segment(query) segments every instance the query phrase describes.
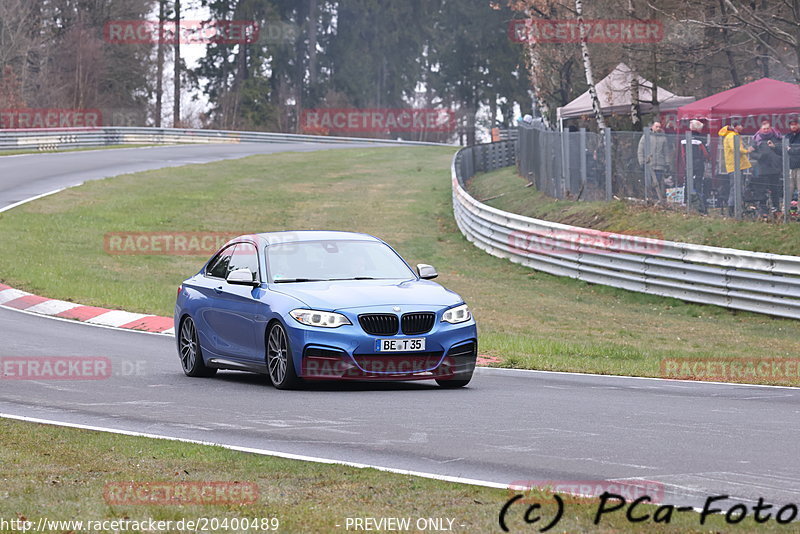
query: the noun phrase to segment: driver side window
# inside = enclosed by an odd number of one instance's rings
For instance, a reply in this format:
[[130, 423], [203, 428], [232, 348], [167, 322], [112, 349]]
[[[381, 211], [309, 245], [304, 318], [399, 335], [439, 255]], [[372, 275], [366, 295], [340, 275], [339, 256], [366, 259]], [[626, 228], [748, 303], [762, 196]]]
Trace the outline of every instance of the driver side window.
[[259, 266], [257, 251], [255, 246], [249, 243], [238, 243], [231, 257], [228, 269], [231, 272], [240, 269], [247, 268], [254, 276], [254, 280], [258, 280]]
[[209, 265], [206, 272], [208, 276], [225, 279], [229, 271], [229, 266], [232, 254], [234, 250], [234, 246], [229, 246], [217, 255], [217, 256]]

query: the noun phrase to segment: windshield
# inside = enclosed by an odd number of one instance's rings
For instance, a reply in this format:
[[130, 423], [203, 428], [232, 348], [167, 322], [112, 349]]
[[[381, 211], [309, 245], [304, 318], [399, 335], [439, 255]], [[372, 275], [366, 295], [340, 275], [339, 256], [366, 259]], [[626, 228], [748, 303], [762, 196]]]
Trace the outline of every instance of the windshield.
[[394, 251], [384, 243], [369, 241], [328, 240], [277, 244], [269, 246], [266, 251], [268, 268], [272, 281], [276, 283], [300, 282], [328, 280], [389, 279], [408, 279], [416, 276]]

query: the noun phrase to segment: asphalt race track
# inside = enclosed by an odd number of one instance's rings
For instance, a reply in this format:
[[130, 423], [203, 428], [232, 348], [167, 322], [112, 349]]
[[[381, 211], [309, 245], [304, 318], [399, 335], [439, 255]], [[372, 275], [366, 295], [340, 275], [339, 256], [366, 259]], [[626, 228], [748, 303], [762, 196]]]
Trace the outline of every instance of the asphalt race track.
[[[800, 389], [686, 382], [572, 374], [479, 369], [471, 385], [461, 390], [445, 390], [426, 382], [392, 384], [314, 383], [302, 391], [275, 391], [264, 377], [236, 372], [221, 372], [212, 379], [194, 379], [183, 376], [172, 338], [49, 319], [0, 307], [0, 357], [82, 356], [110, 358], [112, 373], [106, 380], [64, 381], [3, 380], [0, 389], [0, 413], [184, 438], [505, 484], [531, 480], [571, 480], [643, 479], [666, 485], [665, 503], [701, 506], [707, 496], [727, 494], [752, 506], [761, 497], [777, 506], [800, 501], [800, 461], [797, 426], [800, 416]], [[0, 207], [29, 197], [90, 179], [170, 165], [179, 165], [274, 151], [320, 149], [320, 145], [223, 145], [110, 150], [0, 158]]]

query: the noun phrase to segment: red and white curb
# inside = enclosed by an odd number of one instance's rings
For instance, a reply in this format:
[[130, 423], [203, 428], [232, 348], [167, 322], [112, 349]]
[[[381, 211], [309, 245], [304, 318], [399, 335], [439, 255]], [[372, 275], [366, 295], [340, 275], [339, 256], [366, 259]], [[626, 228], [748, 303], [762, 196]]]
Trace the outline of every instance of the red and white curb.
[[174, 335], [174, 321], [172, 317], [166, 317], [136, 313], [119, 310], [114, 310], [43, 297], [12, 288], [0, 283], [0, 306], [19, 310], [40, 315], [64, 319], [69, 319], [96, 325], [102, 326], [169, 335]]

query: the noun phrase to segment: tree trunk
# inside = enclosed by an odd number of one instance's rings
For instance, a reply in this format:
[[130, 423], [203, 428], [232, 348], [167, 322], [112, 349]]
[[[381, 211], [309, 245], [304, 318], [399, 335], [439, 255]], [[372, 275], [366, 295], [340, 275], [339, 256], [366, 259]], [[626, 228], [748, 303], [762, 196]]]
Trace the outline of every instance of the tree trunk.
[[159, 0], [159, 18], [158, 33], [157, 56], [156, 89], [156, 99], [155, 122], [155, 127], [161, 127], [162, 115], [163, 83], [164, 53], [164, 26], [166, 15], [166, 0]]
[[[735, 58], [731, 46], [729, 31], [725, 28], [722, 29], [722, 34], [726, 57], [728, 64], [732, 82], [736, 86], [741, 85]], [[720, 9], [720, 13], [724, 16], [727, 12], [724, 0], [719, 0]]]
[[[538, 75], [540, 68], [538, 54], [534, 43], [527, 39], [525, 45], [526, 57], [530, 83], [536, 107], [539, 109], [544, 127], [550, 129], [552, 125], [549, 117], [550, 113], [549, 107], [545, 99], [543, 98], [541, 88], [538, 81]], [[533, 18], [533, 14], [529, 8], [525, 13], [527, 18]]]
[[[630, 90], [630, 98], [631, 102], [630, 111], [631, 122], [635, 132], [641, 129], [641, 113], [639, 99], [639, 83], [636, 69], [634, 68], [635, 62], [630, 48], [625, 46], [627, 64], [631, 71]], [[628, 0], [628, 6], [627, 10], [628, 18], [632, 20], [635, 19], [635, 9], [633, 4], [633, 0]]]
[[[712, 65], [708, 65], [707, 68], [702, 68], [703, 74], [703, 94], [710, 95], [716, 92], [713, 83], [713, 69]], [[704, 35], [703, 47], [709, 47], [715, 43], [717, 33], [715, 29], [710, 26], [708, 26], [703, 29]], [[715, 7], [713, 3], [709, 3], [706, 7], [706, 20], [714, 20], [715, 14]]]
[[309, 86], [313, 88], [317, 82], [317, 31], [318, 5], [317, 0], [309, 0], [308, 27], [308, 66]]
[[652, 113], [656, 120], [659, 120], [660, 110], [660, 103], [658, 99], [658, 81], [659, 77], [658, 72], [657, 56], [654, 48], [651, 52], [652, 70], [651, 82], [652, 84], [651, 95]]
[[176, 32], [174, 48], [174, 90], [173, 113], [173, 127], [177, 128], [180, 127], [181, 119], [181, 84], [180, 80], [181, 74], [180, 38], [181, 40], [180, 29], [180, 0], [175, 0], [175, 32]]
[[599, 130], [605, 129], [605, 124], [601, 106], [597, 94], [593, 78], [592, 65], [588, 47], [588, 39], [584, 22], [582, 0], [575, 0], [575, 5], [580, 35], [581, 52], [583, 60], [586, 79], [594, 113]]

